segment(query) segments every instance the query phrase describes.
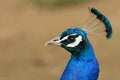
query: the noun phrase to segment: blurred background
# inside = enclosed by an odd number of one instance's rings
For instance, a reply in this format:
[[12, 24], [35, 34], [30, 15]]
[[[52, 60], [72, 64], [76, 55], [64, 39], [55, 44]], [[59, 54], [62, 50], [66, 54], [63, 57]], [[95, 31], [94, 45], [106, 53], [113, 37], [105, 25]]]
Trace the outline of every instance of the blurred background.
[[95, 50], [96, 55], [99, 61], [101, 72], [100, 70], [99, 80], [120, 80], [120, 39], [120, 21], [120, 1], [118, 0], [0, 0], [0, 80], [59, 80], [60, 77], [70, 57], [70, 53], [65, 50], [61, 48], [54, 46], [49, 46], [45, 47], [44, 44], [47, 41], [57, 36], [63, 31], [68, 28], [73, 27], [82, 27], [84, 23], [87, 19], [89, 15], [88, 7], [94, 7], [96, 8], [106, 15], [109, 19], [110, 20], [113, 27], [113, 38], [109, 40], [106, 39], [105, 36], [98, 36], [90, 35], [88, 36]]

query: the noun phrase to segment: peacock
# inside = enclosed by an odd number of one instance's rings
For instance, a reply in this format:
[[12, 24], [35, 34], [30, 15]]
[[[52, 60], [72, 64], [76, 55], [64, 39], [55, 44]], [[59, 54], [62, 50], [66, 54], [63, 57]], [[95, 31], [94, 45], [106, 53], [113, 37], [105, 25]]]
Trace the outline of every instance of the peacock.
[[90, 17], [85, 23], [82, 29], [78, 28], [69, 28], [63, 32], [57, 37], [45, 43], [47, 44], [44, 45], [54, 45], [59, 46], [70, 52], [71, 54], [70, 60], [69, 60], [67, 65], [60, 79], [61, 80], [98, 80], [99, 72], [100, 72], [99, 68], [99, 64], [94, 53], [94, 50], [90, 42], [87, 37], [87, 34], [104, 35], [105, 35], [107, 39], [110, 39], [112, 36], [112, 27], [109, 20], [108, 20], [106, 16], [105, 16], [99, 11], [96, 8], [92, 7], [93, 8], [89, 8], [90, 13]]

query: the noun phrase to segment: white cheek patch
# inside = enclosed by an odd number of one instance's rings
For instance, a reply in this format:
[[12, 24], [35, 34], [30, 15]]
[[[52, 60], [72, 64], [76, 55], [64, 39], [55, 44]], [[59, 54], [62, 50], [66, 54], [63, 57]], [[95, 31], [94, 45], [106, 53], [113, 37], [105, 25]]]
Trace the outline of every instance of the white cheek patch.
[[82, 40], [82, 36], [78, 36], [75, 41], [75, 42], [68, 44], [67, 47], [74, 47], [78, 45], [79, 45], [79, 44]]

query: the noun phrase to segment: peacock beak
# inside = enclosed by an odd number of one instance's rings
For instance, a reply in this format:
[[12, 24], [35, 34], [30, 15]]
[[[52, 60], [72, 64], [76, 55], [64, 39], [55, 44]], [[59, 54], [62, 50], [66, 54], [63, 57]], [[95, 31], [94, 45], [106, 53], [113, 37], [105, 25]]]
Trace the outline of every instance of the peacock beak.
[[57, 37], [56, 37], [49, 41], [45, 43], [45, 46], [50, 45], [62, 46], [61, 45], [60, 41], [61, 43], [60, 36], [59, 36]]

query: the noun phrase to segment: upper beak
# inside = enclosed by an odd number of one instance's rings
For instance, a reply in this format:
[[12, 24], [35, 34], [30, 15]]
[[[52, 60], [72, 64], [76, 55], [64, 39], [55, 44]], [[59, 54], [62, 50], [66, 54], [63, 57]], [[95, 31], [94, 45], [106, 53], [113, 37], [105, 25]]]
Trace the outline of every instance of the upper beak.
[[62, 46], [61, 45], [60, 40], [60, 36], [56, 37], [49, 41], [45, 43], [45, 46], [50, 45]]

